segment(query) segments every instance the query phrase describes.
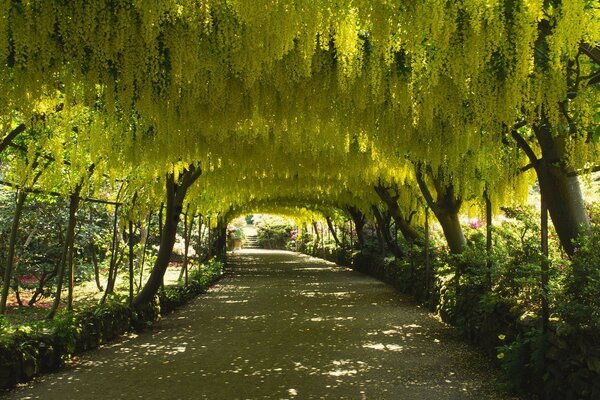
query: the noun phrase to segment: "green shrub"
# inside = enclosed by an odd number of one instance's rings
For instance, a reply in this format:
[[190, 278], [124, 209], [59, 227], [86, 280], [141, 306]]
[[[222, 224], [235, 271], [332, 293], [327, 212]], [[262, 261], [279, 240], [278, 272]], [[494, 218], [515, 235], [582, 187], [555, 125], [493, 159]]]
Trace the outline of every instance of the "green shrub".
[[101, 344], [112, 340], [121, 334], [133, 328], [144, 329], [158, 317], [185, 303], [197, 295], [205, 292], [223, 273], [223, 262], [212, 258], [207, 266], [192, 271], [189, 285], [169, 287], [159, 294], [160, 303], [152, 303], [135, 312], [129, 307], [126, 295], [111, 295], [104, 304], [72, 311], [60, 311], [52, 321], [40, 321], [17, 327], [9, 324], [4, 317], [0, 317], [0, 388], [9, 388], [20, 382], [24, 382], [41, 372], [53, 371], [74, 354], [97, 347]]
[[292, 231], [296, 228], [291, 222], [281, 218], [271, 218], [269, 219], [264, 219], [256, 224], [257, 232], [257, 237], [258, 243], [261, 248], [274, 249], [286, 249], [289, 243], [292, 239]]

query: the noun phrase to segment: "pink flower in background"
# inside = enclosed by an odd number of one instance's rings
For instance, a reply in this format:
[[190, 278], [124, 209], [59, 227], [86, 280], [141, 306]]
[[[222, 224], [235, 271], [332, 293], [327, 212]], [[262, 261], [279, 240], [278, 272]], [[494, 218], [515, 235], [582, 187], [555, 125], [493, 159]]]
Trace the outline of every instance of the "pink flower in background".
[[468, 225], [471, 229], [478, 229], [482, 227], [483, 225], [483, 224], [478, 218], [474, 218], [469, 220]]
[[37, 277], [33, 276], [22, 276], [24, 277], [20, 277], [19, 280], [22, 284], [34, 284], [38, 282], [39, 280]]

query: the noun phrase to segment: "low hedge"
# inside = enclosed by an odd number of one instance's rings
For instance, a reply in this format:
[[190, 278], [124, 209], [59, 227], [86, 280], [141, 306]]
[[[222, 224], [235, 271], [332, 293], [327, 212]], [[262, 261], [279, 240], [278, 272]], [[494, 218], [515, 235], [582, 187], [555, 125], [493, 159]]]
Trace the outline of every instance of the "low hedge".
[[113, 340], [127, 331], [143, 329], [153, 324], [160, 316], [168, 313], [203, 293], [222, 276], [223, 266], [222, 262], [214, 261], [205, 269], [192, 271], [188, 285], [167, 287], [157, 297], [157, 301], [144, 310], [133, 310], [126, 302], [126, 298], [115, 296], [105, 303], [93, 307], [70, 312], [64, 311], [58, 314], [54, 320], [35, 322], [25, 326], [13, 327], [0, 320], [0, 389], [10, 389], [18, 383], [27, 382], [37, 375], [58, 370], [71, 356], [97, 347]]
[[424, 290], [424, 270], [422, 266], [410, 266], [407, 261], [381, 257], [367, 253], [356, 253], [353, 258], [352, 268], [375, 277], [390, 284], [400, 291], [414, 296], [439, 315], [443, 321], [455, 326], [463, 336], [493, 357], [504, 371], [510, 389], [523, 394], [534, 393], [542, 398], [559, 400], [600, 399], [600, 331], [589, 327], [579, 328], [552, 321], [546, 333], [542, 333], [535, 317], [525, 319], [515, 312], [512, 304], [495, 294], [481, 290], [476, 280], [461, 285], [461, 292], [458, 296], [452, 283], [442, 275], [443, 269], [438, 269], [432, 280], [432, 291], [427, 295]]

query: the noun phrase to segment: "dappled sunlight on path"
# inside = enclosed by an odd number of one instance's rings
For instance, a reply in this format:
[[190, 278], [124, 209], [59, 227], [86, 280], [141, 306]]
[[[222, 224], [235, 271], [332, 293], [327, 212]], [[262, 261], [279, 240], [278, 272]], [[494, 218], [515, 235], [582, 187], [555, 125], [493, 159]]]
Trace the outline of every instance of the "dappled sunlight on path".
[[11, 399], [91, 399], [110, 398], [179, 399], [488, 399], [502, 398], [493, 393], [491, 368], [478, 353], [457, 339], [453, 330], [444, 326], [387, 285], [364, 275], [310, 257], [282, 251], [244, 250], [232, 255], [230, 269], [232, 273], [207, 294], [165, 318], [150, 332], [128, 336], [119, 342], [85, 354], [74, 367], [39, 379], [29, 386], [6, 395]]

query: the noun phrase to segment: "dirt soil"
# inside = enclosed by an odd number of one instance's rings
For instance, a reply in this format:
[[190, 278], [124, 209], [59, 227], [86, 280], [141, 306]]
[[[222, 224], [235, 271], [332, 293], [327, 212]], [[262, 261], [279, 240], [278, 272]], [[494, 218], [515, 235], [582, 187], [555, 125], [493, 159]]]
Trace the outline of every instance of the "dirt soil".
[[243, 250], [231, 257], [230, 274], [208, 293], [160, 321], [152, 331], [126, 337], [118, 342], [85, 354], [72, 366], [57, 373], [38, 378], [31, 383], [3, 396], [8, 399], [279, 399], [506, 399], [497, 392], [494, 381], [498, 373], [480, 353], [460, 340], [453, 329], [442, 324], [426, 311], [390, 287], [374, 279], [314, 258], [284, 251]]

